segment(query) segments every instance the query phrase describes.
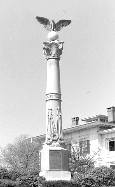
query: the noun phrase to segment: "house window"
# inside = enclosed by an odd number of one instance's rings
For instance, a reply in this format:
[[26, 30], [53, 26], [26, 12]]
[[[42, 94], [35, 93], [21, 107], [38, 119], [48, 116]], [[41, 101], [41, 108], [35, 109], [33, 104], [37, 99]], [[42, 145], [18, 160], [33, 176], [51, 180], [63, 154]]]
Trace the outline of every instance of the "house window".
[[80, 155], [85, 154], [90, 154], [90, 140], [83, 140], [85, 141], [80, 141], [79, 144], [80, 151]]
[[115, 141], [109, 141], [109, 151], [115, 151]]

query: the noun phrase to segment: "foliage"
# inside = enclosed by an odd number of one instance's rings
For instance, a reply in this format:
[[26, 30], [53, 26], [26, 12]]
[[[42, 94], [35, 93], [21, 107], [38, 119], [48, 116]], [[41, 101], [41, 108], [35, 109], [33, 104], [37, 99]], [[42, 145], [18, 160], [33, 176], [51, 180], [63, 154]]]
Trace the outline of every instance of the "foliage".
[[83, 187], [89, 186], [95, 187], [102, 186], [106, 186], [115, 185], [115, 171], [110, 168], [102, 166], [103, 167], [96, 167], [95, 169], [94, 164], [93, 157], [91, 158], [86, 155], [85, 154], [81, 156], [79, 153], [79, 149], [74, 149], [74, 147], [72, 147], [72, 151], [70, 155], [70, 170], [72, 174], [72, 180]]
[[9, 179], [0, 179], [0, 187], [16, 187], [17, 186], [16, 182], [13, 181]]
[[72, 174], [73, 177], [74, 173], [76, 173], [76, 172], [83, 175], [90, 171], [93, 167], [94, 169], [94, 162], [92, 158], [90, 158], [90, 156], [85, 155], [85, 154], [81, 156], [79, 152], [79, 150], [75, 150], [73, 146], [72, 149], [70, 156], [69, 167], [69, 168]]
[[2, 150], [2, 154], [3, 160], [8, 169], [9, 169], [13, 172], [14, 172], [18, 175], [23, 175], [28, 174], [35, 171], [38, 173], [39, 171], [39, 151], [41, 147], [41, 145], [39, 143], [35, 142], [31, 142], [30, 139], [26, 139], [28, 138], [24, 136], [23, 138], [22, 135], [20, 139], [19, 137], [16, 142], [14, 144], [10, 144]]
[[59, 180], [61, 181], [43, 181], [42, 183], [42, 187], [80, 187], [80, 185], [73, 181], [65, 181]]
[[[39, 176], [39, 173], [35, 172], [31, 173], [28, 175], [23, 175], [23, 176], [18, 174], [18, 173], [13, 172], [15, 171], [8, 171], [7, 169], [3, 168], [1, 168], [0, 173], [1, 173], [0, 186], [4, 187], [8, 186], [11, 187], [9, 186], [13, 187], [12, 186], [22, 187], [26, 186], [28, 187], [30, 186], [35, 187], [33, 186], [37, 187], [36, 186], [38, 187], [38, 181], [40, 185], [43, 179], [37, 176]], [[39, 182], [38, 180], [39, 178]]]
[[17, 177], [18, 178], [20, 175], [21, 174], [14, 172], [16, 171], [9, 170], [5, 168], [1, 167], [0, 170], [0, 179], [9, 179], [15, 181]]
[[86, 186], [91, 186], [95, 187], [102, 186], [110, 186], [115, 184], [115, 171], [110, 168], [103, 166], [101, 167], [97, 167], [93, 169], [86, 173], [85, 174], [85, 175], [77, 173], [75, 173], [73, 179], [74, 177], [74, 181], [75, 181], [79, 184], [85, 187]]
[[[34, 173], [36, 172], [30, 174], [21, 176], [21, 175], [17, 178], [14, 181], [9, 178], [12, 177], [11, 173], [12, 174], [14, 175], [10, 170], [8, 175], [8, 170], [2, 168], [2, 179], [0, 179], [0, 186], [3, 187], [42, 187], [105, 187], [109, 186], [109, 187], [114, 185], [115, 187], [115, 171], [109, 168], [102, 166], [104, 167], [98, 167], [91, 170], [90, 171], [83, 174], [84, 173], [74, 173], [74, 176], [72, 180], [70, 181], [46, 181], [44, 178], [40, 177], [39, 177], [38, 173]], [[7, 176], [6, 174], [7, 172]], [[7, 178], [8, 176], [8, 180]]]
[[23, 176], [19, 177], [16, 181], [19, 187], [37, 187], [40, 186], [38, 187], [42, 186], [42, 184], [45, 179], [41, 177], [38, 177], [38, 175], [26, 175], [28, 176]]
[[98, 167], [93, 169], [89, 174], [88, 176], [94, 180], [95, 180], [96, 183], [101, 184], [108, 186], [113, 184], [115, 181], [115, 171], [113, 169], [103, 166], [102, 167]]
[[21, 174], [13, 170], [9, 170], [9, 179], [13, 180], [14, 182], [19, 176], [20, 178]]
[[7, 169], [2, 167], [0, 169], [0, 179], [7, 179], [5, 178], [9, 179], [10, 177], [10, 175]]
[[114, 185], [115, 187], [115, 171], [109, 168], [103, 166], [94, 168], [94, 163], [92, 159], [86, 155], [81, 155], [80, 156], [79, 151], [75, 151], [73, 147], [73, 149], [70, 155], [70, 162], [69, 164], [72, 175], [73, 176], [71, 181], [47, 181], [43, 178], [39, 176], [39, 151], [41, 147], [40, 143], [32, 142], [30, 140], [25, 137], [21, 137], [13, 144], [8, 145], [2, 152], [2, 155], [4, 159], [5, 164], [8, 168], [7, 169], [2, 167], [0, 169], [0, 186], [5, 187], [11, 186], [12, 187], [46, 187], [98, 187], [105, 186], [105, 187]]

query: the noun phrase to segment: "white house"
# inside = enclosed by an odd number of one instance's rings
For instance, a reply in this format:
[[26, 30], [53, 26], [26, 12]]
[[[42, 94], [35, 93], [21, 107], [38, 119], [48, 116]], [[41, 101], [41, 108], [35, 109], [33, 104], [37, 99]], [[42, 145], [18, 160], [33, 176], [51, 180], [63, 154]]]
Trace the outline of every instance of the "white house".
[[114, 168], [115, 168], [115, 107], [112, 107], [108, 108], [108, 116], [102, 115], [98, 115], [94, 117], [82, 120], [86, 123], [80, 125], [78, 121], [78, 116], [76, 119], [76, 117], [72, 119], [72, 127], [64, 130], [63, 132], [65, 141], [69, 144], [70, 143], [75, 147], [79, 148], [80, 155], [81, 154], [87, 154], [94, 158], [96, 167], [97, 166], [103, 165], [108, 166]]

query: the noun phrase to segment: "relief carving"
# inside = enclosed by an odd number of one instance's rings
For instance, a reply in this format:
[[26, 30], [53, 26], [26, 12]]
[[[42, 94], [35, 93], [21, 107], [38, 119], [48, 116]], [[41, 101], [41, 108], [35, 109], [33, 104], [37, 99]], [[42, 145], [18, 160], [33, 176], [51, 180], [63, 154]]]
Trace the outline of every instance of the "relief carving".
[[51, 109], [48, 110], [48, 118], [47, 133], [47, 141], [46, 139], [47, 144], [52, 144], [52, 142], [54, 142], [61, 141], [62, 139], [62, 115], [59, 109], [57, 107], [57, 111], [56, 118], [54, 114], [56, 112]]

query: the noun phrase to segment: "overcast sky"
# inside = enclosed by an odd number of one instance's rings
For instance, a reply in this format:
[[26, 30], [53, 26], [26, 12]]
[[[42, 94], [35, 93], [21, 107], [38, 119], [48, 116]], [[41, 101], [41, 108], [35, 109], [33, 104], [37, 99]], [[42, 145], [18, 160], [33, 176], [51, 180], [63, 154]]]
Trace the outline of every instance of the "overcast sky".
[[31, 136], [35, 136], [45, 133], [45, 99], [46, 77], [46, 61], [43, 55], [43, 42], [47, 40], [46, 37], [47, 33], [39, 23], [35, 19], [36, 16], [41, 16], [56, 20], [63, 19], [72, 19], [72, 24], [60, 32], [60, 40], [64, 42], [64, 48], [61, 60], [60, 61], [62, 98], [63, 128], [71, 127], [71, 119], [74, 115], [83, 118], [99, 114], [107, 114], [106, 107], [115, 106], [115, 0], [50, 0], [0, 0], [0, 145], [2, 146], [13, 141], [15, 137], [17, 137], [22, 134], [27, 134]]

